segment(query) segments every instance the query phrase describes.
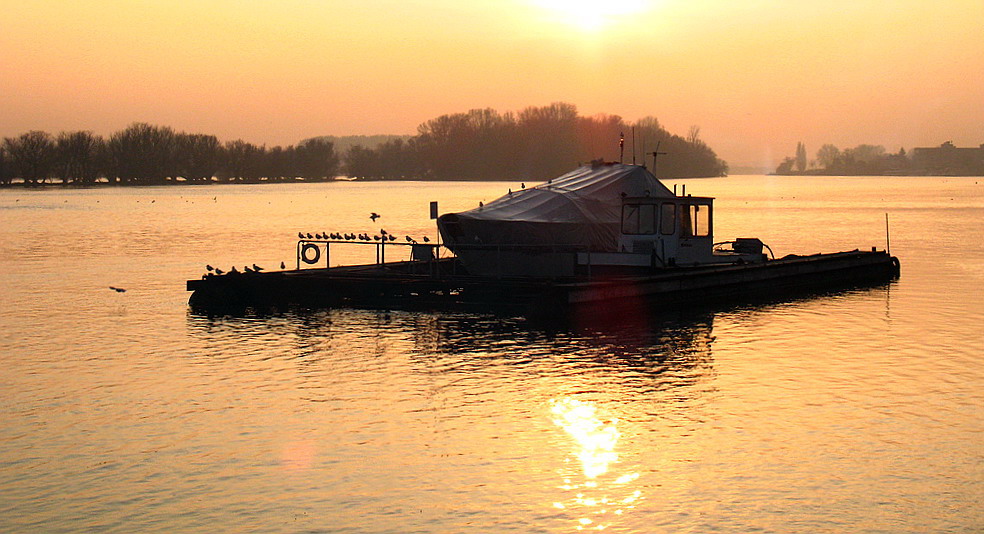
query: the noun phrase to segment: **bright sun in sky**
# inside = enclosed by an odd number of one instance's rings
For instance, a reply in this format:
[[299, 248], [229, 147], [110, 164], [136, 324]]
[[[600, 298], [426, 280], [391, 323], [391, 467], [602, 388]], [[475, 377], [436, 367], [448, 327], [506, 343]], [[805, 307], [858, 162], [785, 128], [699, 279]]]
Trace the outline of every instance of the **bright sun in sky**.
[[599, 30], [618, 19], [645, 11], [651, 3], [644, 0], [533, 0], [534, 4], [550, 12], [560, 20], [573, 26], [586, 31], [594, 31]]

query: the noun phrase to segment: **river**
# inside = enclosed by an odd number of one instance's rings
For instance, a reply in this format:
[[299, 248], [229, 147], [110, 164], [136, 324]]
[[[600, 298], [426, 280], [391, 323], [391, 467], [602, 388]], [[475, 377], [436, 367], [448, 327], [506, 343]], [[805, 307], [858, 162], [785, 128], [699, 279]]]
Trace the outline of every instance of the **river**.
[[547, 328], [517, 317], [468, 313], [335, 309], [240, 317], [208, 317], [190, 312], [184, 281], [204, 274], [204, 266], [292, 265], [297, 232], [377, 232], [435, 236], [427, 203], [439, 200], [442, 213], [467, 209], [500, 196], [515, 183], [345, 182], [311, 184], [25, 190], [0, 189], [0, 532], [548, 532], [978, 532], [984, 529], [984, 213], [984, 179], [953, 177], [734, 177], [684, 181], [690, 194], [716, 197], [715, 237], [760, 237], [779, 256], [886, 246], [885, 213], [889, 215], [891, 252], [901, 260], [901, 278], [889, 284], [823, 295], [650, 318]]

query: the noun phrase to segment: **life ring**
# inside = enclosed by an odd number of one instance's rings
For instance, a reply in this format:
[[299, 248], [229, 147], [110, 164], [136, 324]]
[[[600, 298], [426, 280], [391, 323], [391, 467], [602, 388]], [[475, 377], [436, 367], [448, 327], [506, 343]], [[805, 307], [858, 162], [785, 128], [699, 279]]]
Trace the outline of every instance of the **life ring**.
[[[315, 264], [319, 262], [321, 255], [320, 247], [318, 245], [311, 243], [305, 243], [301, 248], [301, 252], [300, 256], [302, 261], [307, 264]], [[309, 256], [309, 251], [313, 250], [313, 257]]]

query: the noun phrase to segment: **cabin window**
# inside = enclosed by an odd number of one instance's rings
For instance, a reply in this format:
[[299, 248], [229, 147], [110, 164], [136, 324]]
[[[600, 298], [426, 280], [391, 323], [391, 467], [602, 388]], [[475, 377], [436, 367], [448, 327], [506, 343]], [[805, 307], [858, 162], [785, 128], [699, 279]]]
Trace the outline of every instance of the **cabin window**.
[[623, 206], [622, 229], [623, 234], [637, 235], [640, 234], [652, 234], [656, 233], [655, 205], [649, 204], [627, 204]]
[[710, 235], [710, 206], [704, 205], [689, 204], [684, 206], [680, 213], [681, 233], [682, 237], [702, 237]]
[[665, 203], [661, 205], [660, 230], [663, 235], [672, 235], [675, 231], [676, 209], [676, 205], [671, 203]]

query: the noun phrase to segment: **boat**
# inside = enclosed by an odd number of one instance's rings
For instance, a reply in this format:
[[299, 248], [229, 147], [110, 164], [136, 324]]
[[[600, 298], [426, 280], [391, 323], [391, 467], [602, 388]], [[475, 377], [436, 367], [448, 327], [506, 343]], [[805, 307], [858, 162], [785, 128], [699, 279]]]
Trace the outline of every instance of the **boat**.
[[[882, 283], [900, 276], [900, 261], [886, 250], [862, 250], [775, 258], [767, 244], [753, 237], [714, 241], [714, 197], [699, 197], [667, 188], [645, 166], [596, 161], [538, 185], [509, 192], [502, 197], [471, 210], [435, 216], [442, 244], [389, 242], [385, 239], [373, 242], [303, 236], [296, 242], [296, 268], [270, 272], [211, 273], [187, 283], [192, 308], [204, 310], [302, 306], [335, 307], [486, 309], [490, 307], [507, 307], [533, 314], [549, 314], [587, 306], [603, 310], [618, 310], [621, 303], [643, 301], [666, 308], [729, 300], [740, 300], [766, 293], [780, 297], [863, 284]], [[329, 267], [331, 248], [345, 246], [376, 246], [376, 261], [372, 264]], [[401, 247], [409, 247], [409, 255], [397, 252]]]

